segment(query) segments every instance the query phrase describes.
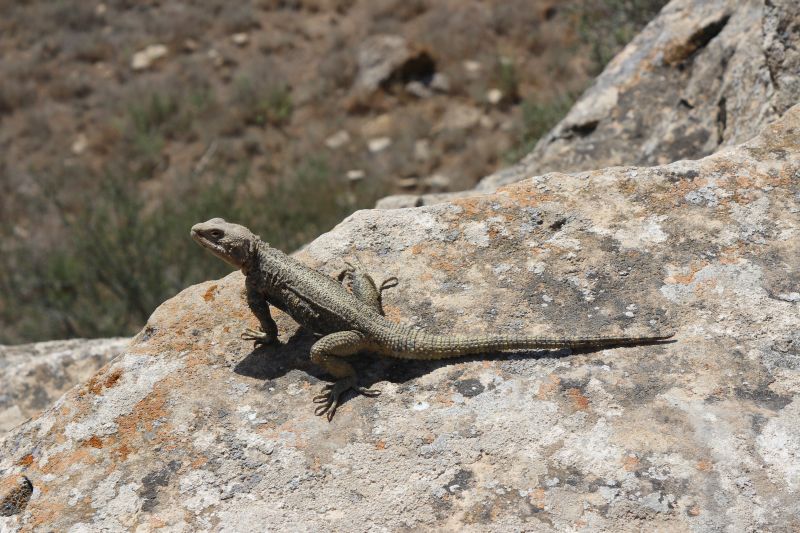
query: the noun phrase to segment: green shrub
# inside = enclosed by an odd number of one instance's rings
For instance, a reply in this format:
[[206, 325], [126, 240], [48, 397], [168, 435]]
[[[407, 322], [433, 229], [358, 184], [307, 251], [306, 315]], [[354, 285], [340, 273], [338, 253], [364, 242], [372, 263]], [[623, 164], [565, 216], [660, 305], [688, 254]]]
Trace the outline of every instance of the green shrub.
[[289, 122], [293, 112], [293, 107], [290, 89], [283, 85], [258, 82], [248, 77], [240, 77], [236, 81], [234, 102], [245, 124], [263, 127], [269, 125], [279, 127]]
[[[190, 284], [222, 276], [231, 270], [223, 263], [210, 256], [189, 238], [189, 229], [196, 222], [219, 216], [248, 226], [274, 246], [289, 252], [329, 229], [356, 208], [370, 206], [386, 192], [379, 187], [348, 189], [339, 171], [333, 171], [324, 159], [311, 159], [266, 188], [266, 192], [256, 195], [246, 166], [232, 175], [213, 179], [198, 175], [190, 176], [177, 197], [148, 201], [139, 190], [137, 181], [120, 170], [96, 177], [100, 189], [85, 193], [66, 206], [59, 197], [59, 187], [69, 179], [39, 180], [46, 191], [47, 208], [55, 211], [63, 224], [65, 238], [48, 249], [32, 250], [30, 244], [5, 234], [0, 263], [0, 288], [4, 293], [0, 305], [0, 342], [9, 343], [67, 337], [90, 337], [134, 334], [159, 304]], [[79, 210], [71, 209], [70, 205], [92, 206]]]
[[515, 163], [530, 152], [534, 147], [537, 141], [559, 122], [568, 112], [575, 100], [574, 96], [566, 94], [558, 96], [548, 101], [541, 101], [537, 99], [526, 99], [521, 106], [521, 116], [516, 146], [504, 156], [508, 163]]
[[590, 45], [593, 75], [599, 74], [608, 62], [651, 20], [655, 17], [668, 0], [601, 0], [577, 7], [578, 13], [578, 31], [581, 41]]

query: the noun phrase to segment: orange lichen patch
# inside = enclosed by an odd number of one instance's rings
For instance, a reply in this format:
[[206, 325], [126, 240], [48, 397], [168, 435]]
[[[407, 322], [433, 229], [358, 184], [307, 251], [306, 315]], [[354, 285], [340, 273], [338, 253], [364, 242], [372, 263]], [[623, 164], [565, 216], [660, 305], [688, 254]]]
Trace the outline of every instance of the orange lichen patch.
[[538, 489], [533, 490], [530, 496], [529, 500], [531, 505], [539, 509], [544, 509], [546, 502], [546, 494], [545, 490], [541, 488], [536, 488]]
[[707, 279], [697, 283], [694, 288], [694, 291], [698, 296], [703, 294], [716, 288], [717, 284], [717, 279]]
[[433, 399], [435, 402], [443, 406], [452, 406], [454, 402], [452, 399], [452, 393], [449, 391], [443, 391], [436, 394]]
[[[63, 515], [66, 505], [61, 503], [53, 503], [51, 499], [46, 502], [33, 501], [28, 507], [32, 516], [32, 521], [30, 524], [30, 530], [37, 530], [45, 524], [51, 524], [57, 521], [59, 517]], [[48, 531], [53, 530], [50, 528], [41, 528]]]
[[639, 181], [631, 178], [619, 179], [621, 180], [616, 181], [616, 189], [628, 197], [636, 192]]
[[106, 379], [104, 385], [107, 388], [112, 388], [117, 384], [123, 373], [121, 368], [116, 368]]
[[735, 264], [739, 261], [741, 257], [740, 255], [742, 246], [739, 244], [733, 246], [722, 249], [718, 260], [722, 264]]
[[425, 246], [424, 245], [420, 243], [415, 245], [410, 248], [410, 251], [412, 255], [418, 255], [424, 251], [425, 250]]
[[[167, 392], [178, 386], [178, 377], [172, 376], [157, 383], [149, 394], [137, 403], [129, 414], [118, 417], [116, 421], [118, 428], [115, 441], [116, 447], [114, 451], [122, 457], [127, 458], [130, 448], [136, 449], [137, 447], [134, 443], [141, 439], [141, 431], [154, 431], [154, 421], [168, 417], [165, 407], [167, 399]], [[170, 438], [168, 434], [171, 428], [169, 424], [162, 424], [158, 429], [155, 439], [169, 442]]]
[[637, 456], [630, 455], [626, 455], [622, 461], [623, 469], [628, 472], [632, 472], [638, 469], [640, 462]]
[[701, 510], [698, 505], [693, 505], [687, 512], [689, 515], [694, 517], [699, 515], [701, 514]]
[[478, 196], [476, 197], [471, 197], [453, 200], [452, 204], [457, 206], [463, 209], [463, 211], [459, 218], [461, 220], [478, 217], [485, 213], [485, 201], [484, 197]]
[[[104, 388], [110, 388], [117, 384], [118, 381], [122, 375], [122, 370], [118, 368], [109, 373], [110, 365], [105, 365], [89, 379], [77, 394], [79, 398], [89, 393], [90, 393], [96, 396], [101, 394]], [[61, 413], [65, 416], [69, 413]]]
[[86, 390], [94, 395], [99, 395], [102, 391], [102, 384], [97, 373], [88, 380], [84, 386]]
[[0, 497], [14, 490], [19, 484], [19, 476], [15, 475], [0, 480]]
[[698, 272], [707, 266], [708, 262], [704, 261], [692, 263], [689, 267], [689, 272], [685, 274], [674, 274], [669, 276], [665, 279], [665, 283], [678, 284], [682, 284], [686, 285], [691, 283]]
[[693, 180], [687, 180], [689, 179], [678, 181], [671, 190], [673, 196], [683, 199], [685, 195], [691, 192], [702, 188], [708, 185], [708, 179], [699, 177]]
[[33, 455], [31, 454], [27, 454], [19, 460], [16, 464], [19, 466], [27, 467], [31, 465], [33, 463], [34, 459]]
[[551, 374], [548, 378], [547, 382], [541, 384], [537, 392], [537, 397], [543, 400], [551, 396], [559, 388], [561, 381], [559, 377], [553, 374]]
[[208, 462], [208, 458], [204, 456], [200, 456], [196, 458], [190, 464], [191, 468], [198, 468], [204, 465]]
[[[519, 208], [537, 206], [544, 202], [552, 201], [555, 197], [553, 194], [542, 192], [537, 188], [531, 184], [523, 182], [509, 185], [499, 188], [494, 199], [500, 201], [501, 205], [508, 207], [512, 206]], [[507, 199], [504, 203], [503, 199]]]
[[103, 447], [103, 443], [102, 439], [95, 435], [83, 442], [84, 446], [88, 446], [99, 449]]
[[585, 410], [589, 407], [589, 402], [588, 398], [581, 393], [580, 389], [576, 388], [571, 388], [566, 391], [568, 396], [571, 398], [576, 409], [581, 410]]
[[390, 320], [395, 321], [401, 321], [404, 316], [400, 308], [396, 306], [388, 305], [384, 304], [383, 308], [385, 316]]
[[152, 529], [159, 529], [167, 526], [167, 522], [160, 518], [156, 516], [151, 516], [148, 523]]
[[116, 457], [117, 457], [119, 461], [126, 461], [131, 451], [127, 444], [123, 443], [117, 448], [113, 452]]
[[218, 287], [218, 285], [216, 284], [212, 284], [206, 291], [203, 295], [203, 299], [207, 302], [213, 301], [215, 297], [215, 293]]
[[696, 466], [698, 470], [705, 472], [709, 472], [713, 469], [713, 465], [710, 460], [704, 459], [698, 462]]
[[92, 453], [85, 447], [81, 447], [74, 450], [67, 451], [51, 456], [46, 464], [40, 467], [42, 472], [48, 474], [63, 474], [66, 470], [74, 465], [79, 464], [86, 466], [95, 464], [97, 460]]
[[386, 444], [384, 440], [378, 440], [375, 444], [375, 448], [378, 450], [385, 450], [386, 446]]

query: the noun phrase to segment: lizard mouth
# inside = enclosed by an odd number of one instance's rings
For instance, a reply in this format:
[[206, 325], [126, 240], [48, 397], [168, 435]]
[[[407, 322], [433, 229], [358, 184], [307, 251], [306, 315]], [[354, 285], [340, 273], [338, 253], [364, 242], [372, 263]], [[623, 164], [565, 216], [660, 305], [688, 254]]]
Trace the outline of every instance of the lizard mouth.
[[237, 268], [241, 267], [241, 265], [232, 260], [232, 259], [226, 248], [203, 234], [203, 232], [193, 227], [190, 232], [190, 234], [193, 240], [208, 250], [216, 256], [233, 266]]
[[205, 248], [209, 249], [214, 254], [219, 256], [223, 255], [223, 248], [217, 243], [213, 241], [208, 238], [200, 231], [192, 227], [191, 232], [191, 236], [193, 240]]

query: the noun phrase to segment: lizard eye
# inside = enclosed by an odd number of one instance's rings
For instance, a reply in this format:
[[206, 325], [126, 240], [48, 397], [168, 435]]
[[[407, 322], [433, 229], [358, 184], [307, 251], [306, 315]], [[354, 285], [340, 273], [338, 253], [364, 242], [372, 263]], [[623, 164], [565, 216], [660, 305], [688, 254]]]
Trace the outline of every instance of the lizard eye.
[[213, 238], [217, 239], [221, 237], [222, 237], [223, 233], [221, 230], [213, 230], [210, 232], [210, 236]]

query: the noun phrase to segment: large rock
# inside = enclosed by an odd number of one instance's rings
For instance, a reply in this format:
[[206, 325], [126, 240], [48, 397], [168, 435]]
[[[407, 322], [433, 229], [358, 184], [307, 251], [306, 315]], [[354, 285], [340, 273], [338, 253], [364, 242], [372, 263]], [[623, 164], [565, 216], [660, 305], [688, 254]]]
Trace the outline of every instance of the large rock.
[[[478, 192], [490, 192], [503, 185], [548, 172], [573, 172], [619, 165], [647, 165], [664, 164], [683, 159], [696, 159], [750, 139], [800, 99], [800, 2], [793, 0], [674, 0], [615, 58], [559, 124], [538, 142], [534, 150], [517, 165], [486, 177], [475, 187]], [[446, 199], [441, 194], [392, 198], [383, 203], [396, 208], [435, 204]]]
[[122, 351], [130, 339], [123, 338], [94, 339], [93, 340], [75, 339], [64, 341], [52, 341], [13, 346], [0, 346], [0, 439], [9, 430], [48, 407], [64, 393], [78, 383], [83, 383], [101, 367]]
[[[706, 156], [721, 148], [746, 141], [800, 100], [800, 30], [800, 4], [795, 0], [673, 0], [608, 66], [565, 117], [522, 162], [522, 175], [529, 176], [551, 171], [577, 171], [619, 165], [653, 165]], [[481, 187], [494, 187], [509, 180], [491, 176]]]
[[800, 105], [751, 142], [702, 159], [652, 168], [619, 167], [576, 174], [548, 174], [508, 186], [495, 193], [417, 209], [358, 212], [308, 246], [298, 257], [330, 274], [342, 268], [342, 258], [357, 254], [372, 272], [401, 277], [401, 285], [385, 296], [388, 317], [439, 332], [640, 333], [677, 329], [676, 343], [575, 353], [537, 352], [428, 363], [357, 357], [363, 383], [382, 390], [380, 398], [352, 397], [330, 422], [314, 416], [311, 399], [324, 377], [306, 358], [312, 337], [298, 332], [287, 316], [276, 312], [283, 345], [255, 350], [238, 333], [256, 322], [245, 304], [241, 273], [192, 287], [160, 306], [126, 352], [84, 385], [72, 390], [43, 414], [10, 433], [0, 446], [0, 488], [15, 492], [0, 528], [48, 531], [150, 530], [193, 531], [464, 529], [468, 530], [787, 531], [800, 529], [800, 399], [800, 344], [798, 311], [800, 286]]

